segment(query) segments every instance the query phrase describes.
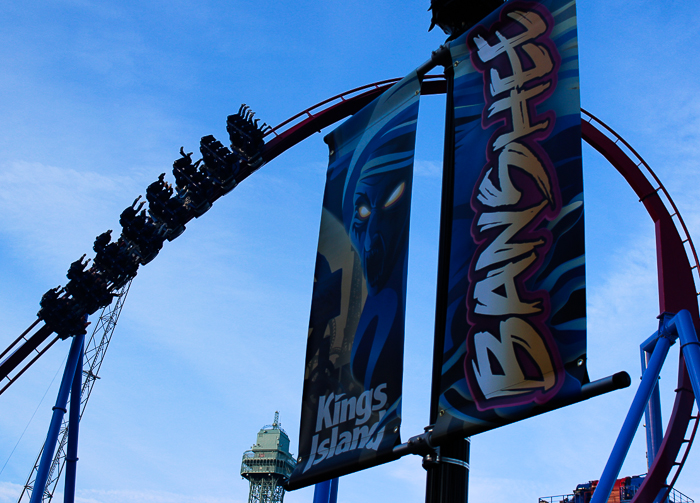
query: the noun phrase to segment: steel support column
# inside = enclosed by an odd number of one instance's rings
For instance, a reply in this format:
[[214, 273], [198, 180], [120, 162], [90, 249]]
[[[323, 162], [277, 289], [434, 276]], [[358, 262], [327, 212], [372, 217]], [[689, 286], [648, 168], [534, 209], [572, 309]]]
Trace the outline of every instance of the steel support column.
[[674, 338], [661, 329], [647, 369], [643, 376], [641, 382], [608, 461], [601, 476], [590, 503], [603, 503], [607, 502], [617, 477], [628, 452], [642, 416], [645, 410], [654, 389], [658, 382], [659, 374]]
[[38, 470], [30, 503], [41, 503], [55, 449], [62, 421], [65, 414], [69, 394], [79, 360], [83, 357], [82, 351], [84, 339], [84, 334], [73, 336], [73, 338], [58, 394], [48, 432], [47, 437]]
[[668, 322], [668, 326], [677, 333], [681, 343], [681, 350], [685, 359], [687, 370], [698, 407], [700, 408], [700, 345], [690, 312], [686, 310], [682, 310]]
[[81, 413], [81, 396], [82, 384], [84, 345], [84, 339], [80, 349], [80, 357], [77, 363], [71, 389], [68, 431], [68, 439], [66, 459], [66, 468], [64, 496], [64, 503], [74, 503], [77, 467], [78, 455], [78, 445], [79, 425]]
[[[659, 383], [657, 382], [653, 389], [652, 394], [645, 410], [646, 443], [647, 445], [647, 468], [650, 469], [659, 450], [663, 437], [662, 416], [661, 412]], [[657, 337], [655, 333], [652, 337], [640, 345], [640, 351], [642, 375], [646, 372]]]
[[338, 477], [315, 484], [313, 503], [337, 503], [337, 498], [339, 478]]

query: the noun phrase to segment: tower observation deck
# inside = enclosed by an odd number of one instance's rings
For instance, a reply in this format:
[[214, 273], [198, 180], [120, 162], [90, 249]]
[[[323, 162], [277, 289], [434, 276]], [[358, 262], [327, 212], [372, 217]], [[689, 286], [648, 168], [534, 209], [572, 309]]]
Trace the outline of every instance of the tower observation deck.
[[279, 419], [279, 412], [275, 412], [273, 424], [262, 428], [257, 435], [257, 443], [249, 450], [244, 452], [241, 467], [241, 475], [250, 481], [250, 489], [248, 503], [282, 503], [284, 495], [283, 482], [290, 476], [296, 465], [296, 461], [289, 452], [290, 439], [281, 426]]

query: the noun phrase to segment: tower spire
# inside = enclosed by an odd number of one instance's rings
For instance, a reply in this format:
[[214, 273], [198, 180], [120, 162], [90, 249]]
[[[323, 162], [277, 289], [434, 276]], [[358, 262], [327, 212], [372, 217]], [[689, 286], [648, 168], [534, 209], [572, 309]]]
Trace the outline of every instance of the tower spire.
[[242, 455], [241, 475], [250, 482], [250, 489], [248, 503], [282, 503], [284, 495], [283, 483], [288, 479], [297, 463], [289, 451], [290, 439], [281, 426], [279, 419], [279, 411], [275, 411], [273, 424], [264, 427], [258, 432], [256, 444]]

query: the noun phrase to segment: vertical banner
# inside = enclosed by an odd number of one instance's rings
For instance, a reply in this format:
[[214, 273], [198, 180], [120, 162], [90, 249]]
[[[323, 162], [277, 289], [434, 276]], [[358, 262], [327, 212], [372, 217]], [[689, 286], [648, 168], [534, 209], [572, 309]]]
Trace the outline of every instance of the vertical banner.
[[289, 488], [296, 488], [379, 464], [390, 459], [392, 448], [401, 442], [399, 434], [402, 388], [404, 331], [409, 221], [416, 128], [421, 83], [415, 72], [393, 86], [331, 133], [325, 137], [330, 152], [317, 255], [307, 348], [298, 464], [290, 479]]
[[545, 0], [530, 2], [511, 0], [450, 44], [455, 74], [455, 172], [453, 217], [449, 267], [450, 273], [439, 414], [432, 437], [438, 442], [450, 435], [471, 435], [581, 400], [581, 386], [589, 381], [586, 366], [585, 268], [579, 83], [575, 2], [570, 0]]

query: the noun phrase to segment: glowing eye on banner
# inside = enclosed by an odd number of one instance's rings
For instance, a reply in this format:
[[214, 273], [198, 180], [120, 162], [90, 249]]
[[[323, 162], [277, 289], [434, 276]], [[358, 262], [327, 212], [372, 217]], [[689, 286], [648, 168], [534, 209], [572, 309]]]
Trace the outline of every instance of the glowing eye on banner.
[[357, 208], [357, 212], [358, 216], [361, 220], [363, 220], [367, 219], [370, 215], [371, 214], [371, 210], [368, 206], [362, 205]]
[[384, 208], [389, 208], [394, 205], [398, 201], [399, 201], [405, 189], [405, 182], [403, 182], [396, 187], [387, 200], [384, 205]]

